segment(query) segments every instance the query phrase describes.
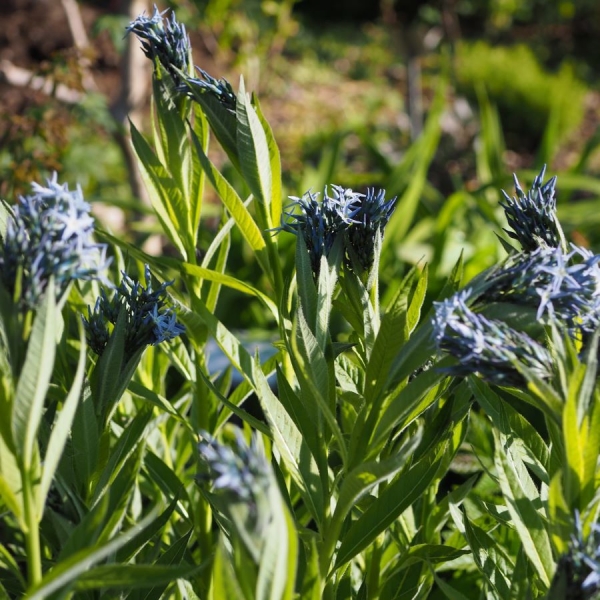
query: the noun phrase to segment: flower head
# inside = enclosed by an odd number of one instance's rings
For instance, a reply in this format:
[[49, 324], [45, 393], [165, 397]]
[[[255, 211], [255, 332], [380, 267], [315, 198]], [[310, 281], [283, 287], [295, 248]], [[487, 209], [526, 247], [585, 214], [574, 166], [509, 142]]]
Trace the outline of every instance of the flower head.
[[331, 185], [333, 193], [331, 197], [325, 187], [322, 202], [318, 200], [318, 193], [307, 192], [301, 197], [290, 197], [293, 201], [289, 208], [298, 208], [299, 212], [285, 212], [280, 229], [302, 236], [309, 253], [313, 273], [317, 276], [319, 272], [321, 256], [327, 257], [337, 237], [344, 232], [354, 221], [352, 214], [356, 210], [355, 205], [361, 195], [340, 186]]
[[88, 305], [88, 319], [83, 318], [88, 344], [96, 354], [102, 355], [110, 337], [109, 323], [115, 326], [122, 310], [125, 312], [125, 359], [132, 357], [135, 353], [149, 345], [155, 345], [174, 338], [186, 331], [181, 324], [177, 323], [176, 316], [172, 308], [165, 308], [166, 300], [166, 288], [174, 282], [163, 283], [156, 291], [152, 290], [151, 275], [147, 264], [145, 270], [146, 288], [123, 273], [123, 279], [110, 301], [103, 289], [101, 295], [97, 300], [93, 310]]
[[130, 23], [126, 29], [128, 33], [134, 33], [142, 43], [142, 48], [146, 56], [153, 61], [157, 59], [164, 69], [168, 72], [176, 87], [181, 84], [181, 73], [185, 74], [189, 72], [191, 52], [190, 42], [183, 24], [177, 22], [174, 12], [171, 12], [170, 18], [162, 19], [166, 11], [160, 12], [155, 5], [152, 17], [147, 17], [144, 13]]
[[544, 184], [543, 179], [545, 172], [545, 166], [534, 180], [531, 189], [527, 194], [522, 190], [516, 177], [514, 176], [516, 196], [511, 198], [503, 191], [505, 202], [500, 204], [504, 209], [510, 229], [505, 230], [509, 236], [519, 242], [523, 250], [527, 252], [534, 251], [541, 247], [548, 247], [552, 248], [560, 246], [563, 237], [556, 213], [555, 187], [556, 177], [552, 178]]
[[193, 97], [193, 92], [189, 93], [189, 88], [196, 88], [201, 93], [208, 93], [215, 97], [225, 108], [231, 112], [235, 113], [237, 98], [230, 83], [224, 79], [216, 79], [197, 66], [196, 69], [202, 78], [188, 78], [187, 83], [180, 86], [180, 91], [187, 92]]
[[523, 253], [509, 257], [502, 268], [489, 275], [493, 285], [485, 292], [485, 301], [507, 301], [536, 308], [537, 312], [536, 319], [547, 324], [551, 321], [563, 326], [573, 335], [580, 331], [586, 334], [592, 333], [600, 323], [600, 257], [583, 248], [573, 245], [570, 252], [564, 253], [561, 247], [541, 247], [530, 253]]
[[498, 385], [518, 386], [523, 384], [523, 379], [515, 367], [513, 362], [517, 361], [543, 379], [548, 379], [551, 375], [552, 358], [547, 350], [524, 333], [514, 330], [504, 322], [487, 318], [470, 310], [466, 305], [472, 291], [467, 289], [442, 302], [435, 303], [435, 315], [433, 321], [433, 336], [438, 350], [446, 352], [458, 360], [458, 364], [447, 369], [448, 374], [462, 376], [477, 373], [485, 380]]
[[36, 183], [32, 184], [33, 194], [20, 198], [7, 224], [6, 234], [0, 245], [0, 277], [7, 290], [14, 294], [16, 285], [20, 285], [21, 294], [20, 303], [31, 310], [37, 306], [47, 286], [50, 277], [54, 277], [58, 299], [65, 291], [69, 283], [74, 280], [105, 279], [105, 272], [111, 260], [106, 260], [106, 245], [93, 242], [94, 221], [90, 214], [91, 206], [85, 202], [80, 188], [70, 191], [67, 184], [59, 185], [56, 172], [45, 187]]
[[257, 494], [266, 489], [271, 483], [270, 467], [258, 442], [258, 437], [254, 436], [250, 445], [246, 443], [240, 430], [236, 427], [233, 447], [219, 443], [216, 439], [206, 432], [201, 432], [202, 439], [198, 445], [200, 464], [200, 471], [196, 478], [201, 485], [208, 485], [213, 493], [221, 494], [243, 502], [255, 504]]
[[347, 230], [347, 241], [363, 270], [367, 271], [373, 266], [374, 256], [375, 239], [378, 232], [382, 235], [384, 230], [395, 207], [396, 197], [385, 202], [385, 190], [381, 190], [376, 194], [374, 189], [369, 188], [366, 195], [360, 194], [355, 194], [350, 203], [349, 207], [352, 220]]

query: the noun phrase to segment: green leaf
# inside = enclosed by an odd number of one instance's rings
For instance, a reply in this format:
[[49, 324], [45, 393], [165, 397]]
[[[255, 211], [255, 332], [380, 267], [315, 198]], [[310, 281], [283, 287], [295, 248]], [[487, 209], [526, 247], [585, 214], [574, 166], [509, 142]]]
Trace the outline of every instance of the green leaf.
[[131, 381], [128, 387], [130, 393], [149, 402], [153, 405], [157, 407], [162, 411], [172, 416], [194, 435], [195, 433], [188, 419], [179, 412], [176, 407], [165, 398], [141, 384], [135, 381]]
[[44, 403], [52, 375], [56, 350], [56, 328], [60, 315], [56, 312], [54, 283], [51, 278], [46, 289], [43, 301], [37, 312], [29, 339], [25, 361], [18, 381], [11, 420], [13, 439], [17, 453], [16, 458], [25, 471], [29, 470], [33, 461], [38, 431], [44, 408]]
[[477, 566], [491, 588], [495, 591], [496, 597], [501, 598], [509, 598], [510, 580], [514, 567], [502, 551], [501, 545], [482, 529], [471, 523], [465, 513], [464, 518], [464, 533], [473, 554], [474, 561]]
[[[296, 275], [299, 303], [304, 313], [306, 320], [310, 327], [314, 327], [317, 317], [317, 307], [318, 303], [317, 292], [317, 288], [315, 284], [310, 257], [306, 244], [302, 235], [296, 236], [296, 251], [295, 255]], [[312, 329], [314, 335], [316, 330]]]
[[537, 510], [534, 499], [541, 503], [536, 487], [522, 462], [515, 453], [513, 447], [513, 440], [494, 430], [494, 436], [496, 443], [495, 463], [499, 482], [515, 527], [518, 533], [526, 553], [544, 585], [549, 586], [554, 570], [554, 562], [549, 538], [544, 521]]
[[[319, 436], [318, 429], [315, 425], [314, 416], [309, 412], [310, 408], [306, 406], [295, 392], [279, 367], [277, 369], [277, 382], [278, 400], [291, 418], [300, 432], [303, 440], [310, 450], [310, 453], [317, 464], [322, 483], [320, 492], [324, 495], [328, 485], [328, 467], [324, 450]], [[300, 460], [299, 465], [302, 472], [307, 460]], [[320, 502], [316, 502], [317, 506], [322, 506], [322, 498]]]
[[393, 360], [399, 350], [409, 337], [407, 318], [408, 300], [411, 285], [403, 285], [398, 291], [381, 321], [381, 325], [378, 332], [365, 373], [365, 398], [368, 403], [373, 403], [384, 388]]
[[[241, 418], [250, 414], [241, 408], [242, 403], [252, 395], [255, 390], [255, 386], [246, 379], [237, 385], [234, 391], [230, 393], [228, 398], [225, 398], [224, 409], [220, 411], [214, 429], [215, 432], [235, 414]], [[281, 359], [281, 353], [278, 352], [266, 360], [261, 366], [263, 373], [267, 376], [275, 370]], [[240, 413], [236, 413], [230, 405], [235, 406]], [[265, 427], [264, 422], [260, 426]], [[266, 430], [269, 434], [267, 426]], [[250, 423], [249, 419], [247, 422]]]
[[[518, 551], [515, 567], [512, 573], [511, 588], [511, 594], [510, 598], [513, 600], [520, 600], [528, 594], [530, 586], [529, 584], [532, 574], [528, 559], [522, 547]], [[558, 598], [562, 596], [557, 596]]]
[[181, 271], [198, 278], [217, 282], [221, 284], [258, 298], [271, 313], [276, 320], [280, 317], [276, 306], [270, 298], [252, 286], [235, 278], [216, 271], [185, 262], [181, 264]]
[[272, 176], [272, 185], [271, 220], [274, 225], [280, 223], [282, 212], [282, 188], [281, 161], [279, 149], [274, 137], [273, 132], [262, 111], [257, 97], [253, 93], [252, 101], [266, 137], [269, 152], [270, 164]]
[[244, 592], [236, 576], [230, 556], [225, 548], [225, 542], [220, 538], [216, 551], [213, 567], [212, 589], [214, 598], [225, 599], [253, 600], [253, 598], [249, 598]]
[[52, 429], [45, 456], [39, 495], [38, 513], [41, 518], [48, 493], [68, 438], [81, 395], [85, 371], [86, 353], [86, 342], [82, 322], [78, 320], [80, 339], [80, 350], [78, 363], [71, 388], [64, 402], [60, 414], [56, 419]]
[[433, 575], [435, 579], [436, 584], [447, 598], [450, 600], [472, 600], [451, 586], [442, 579], [434, 572]]
[[324, 353], [326, 350], [326, 346], [330, 339], [329, 325], [333, 299], [336, 284], [338, 276], [339, 266], [343, 257], [343, 245], [342, 238], [338, 237], [335, 241], [327, 257], [322, 257], [320, 267], [317, 288], [317, 296], [316, 319], [314, 330], [315, 336], [319, 347]]
[[240, 82], [237, 99], [237, 146], [241, 172], [253, 195], [264, 205], [267, 223], [262, 224], [266, 228], [271, 229], [280, 223], [273, 224], [271, 214], [272, 190], [272, 177], [270, 155], [266, 136], [259, 118], [245, 90], [243, 78], [240, 78]]
[[375, 448], [386, 439], [394, 427], [404, 428], [437, 400], [444, 391], [443, 381], [447, 376], [437, 367], [445, 366], [440, 363], [435, 367], [418, 375], [404, 387], [400, 388], [392, 395], [380, 417], [376, 428], [372, 435], [371, 443]]
[[[215, 340], [220, 348], [230, 361], [233, 367], [237, 369], [240, 373], [252, 387], [255, 391], [256, 385], [252, 376], [252, 357], [237, 338], [209, 311], [203, 301], [198, 298], [194, 298], [192, 302], [193, 306], [193, 313], [181, 305], [178, 316], [185, 324], [191, 313], [191, 317], [199, 317], [206, 326], [210, 334]], [[194, 321], [190, 320], [190, 325], [195, 325]]]
[[116, 555], [116, 563], [127, 563], [142, 550], [145, 545], [155, 536], [161, 532], [167, 523], [171, 515], [176, 507], [179, 500], [177, 494], [166, 509], [155, 519], [147, 524], [147, 526], [128, 542], [120, 548]]
[[58, 556], [57, 563], [61, 563], [79, 551], [97, 543], [107, 518], [110, 506], [110, 499], [108, 494], [105, 494], [101, 500], [88, 512], [84, 515], [76, 526], [72, 529], [68, 538], [63, 543]]
[[410, 302], [410, 305], [407, 312], [407, 324], [409, 333], [412, 333], [420, 321], [422, 307], [424, 302], [427, 289], [428, 277], [429, 272], [427, 265], [425, 265], [418, 277], [416, 286]]
[[199, 374], [207, 387], [224, 406], [233, 414], [256, 430], [270, 437], [271, 433], [270, 429], [261, 421], [248, 412], [232, 402], [220, 393], [207, 375], [202, 370]]
[[[5, 546], [0, 543], [0, 561], [2, 564], [3, 568], [7, 569], [13, 576], [16, 581], [18, 581], [24, 591], [27, 585], [23, 576], [21, 569], [12, 554]], [[5, 599], [9, 600], [10, 597], [6, 594]], [[1, 593], [0, 598], [2, 598]]]
[[567, 553], [573, 530], [573, 516], [572, 511], [565, 498], [562, 481], [563, 475], [559, 470], [553, 477], [550, 483], [548, 497], [549, 530], [554, 547], [559, 555]]
[[335, 416], [332, 395], [336, 390], [332, 389], [334, 372], [331, 368], [331, 374], [327, 361], [305, 319], [301, 307], [299, 307], [292, 337], [292, 352], [291, 357], [295, 371], [300, 383], [302, 399], [312, 406], [318, 407], [318, 414], [322, 414], [336, 440], [343, 462], [347, 462], [347, 447], [342, 433]]
[[584, 441], [580, 433], [578, 419], [578, 409], [577, 396], [573, 393], [569, 393], [563, 409], [563, 432], [565, 443], [566, 461], [564, 469], [564, 473], [565, 493], [568, 505], [572, 506], [576, 505], [584, 483]]
[[[409, 437], [397, 452], [387, 459], [378, 461], [370, 461], [362, 464], [350, 471], [343, 479], [340, 487], [338, 499], [330, 527], [326, 536], [334, 536], [337, 542], [345, 518], [358, 501], [378, 484], [392, 477], [409, 462], [415, 450], [420, 444], [422, 436], [422, 430], [418, 430], [415, 434]], [[338, 558], [336, 568], [342, 564]]]
[[6, 235], [7, 226], [9, 219], [13, 218], [14, 216], [12, 208], [4, 199], [0, 199], [0, 237], [4, 239]]
[[82, 498], [87, 497], [92, 476], [97, 467], [98, 461], [99, 439], [98, 426], [92, 394], [89, 384], [85, 384], [83, 395], [76, 412], [71, 433], [71, 445], [76, 451], [71, 452], [72, 467], [78, 483], [78, 491]]
[[295, 527], [276, 485], [273, 481], [271, 488], [269, 501], [272, 516], [262, 549], [256, 586], [255, 600], [280, 600], [293, 598], [297, 557], [297, 539]]
[[176, 579], [190, 576], [201, 567], [194, 565], [179, 565], [175, 566], [126, 564], [109, 564], [95, 567], [84, 573], [77, 578], [75, 589], [79, 591], [110, 588], [129, 589], [148, 588], [163, 584], [164, 586], [175, 581]]
[[587, 426], [586, 442], [584, 445], [584, 482], [582, 494], [582, 504], [586, 505], [590, 502], [594, 495], [596, 486], [595, 480], [597, 460], [600, 453], [600, 399], [596, 393], [592, 406], [590, 417], [584, 421]]
[[27, 526], [23, 519], [22, 482], [17, 466], [16, 461], [8, 449], [3, 444], [0, 437], [0, 451], [4, 453], [0, 461], [0, 466], [6, 470], [6, 457], [10, 454], [10, 460], [14, 466], [11, 470], [13, 477], [8, 478], [4, 473], [0, 473], [0, 496], [8, 509], [10, 510], [18, 521], [22, 529], [26, 529]]
[[55, 565], [52, 570], [47, 573], [39, 584], [28, 590], [27, 600], [44, 600], [58, 590], [65, 591], [71, 587], [80, 577], [98, 563], [116, 552], [141, 531], [146, 528], [148, 524], [156, 518], [154, 513], [150, 513], [136, 525], [132, 527], [127, 531], [105, 543], [96, 544], [80, 551]]
[[435, 452], [431, 452], [425, 457], [414, 465], [399, 474], [396, 478], [355, 522], [342, 534], [341, 543], [336, 559], [336, 569], [353, 558], [371, 544], [379, 534], [383, 532], [397, 518], [418, 499], [435, 479], [440, 465], [445, 458], [447, 443], [444, 442], [437, 447]]
[[189, 88], [192, 93], [194, 100], [200, 105], [213, 132], [226, 153], [231, 162], [236, 169], [240, 170], [239, 160], [237, 152], [236, 127], [236, 115], [224, 107], [222, 103], [209, 92], [203, 92], [189, 84]]
[[194, 240], [198, 240], [198, 231], [200, 224], [203, 204], [205, 177], [205, 172], [202, 166], [198, 155], [191, 151], [199, 146], [204, 152], [208, 152], [209, 134], [209, 125], [203, 113], [198, 105], [194, 105], [194, 123], [190, 131], [192, 139], [192, 145], [188, 144], [190, 159], [190, 175], [191, 183], [188, 195], [190, 225]]
[[200, 145], [192, 131], [192, 139], [195, 144], [197, 154], [203, 169], [216, 192], [234, 220], [240, 232], [253, 251], [255, 251], [263, 269], [268, 269], [268, 257], [265, 256], [264, 250], [266, 245], [261, 232], [249, 211], [235, 190], [215, 166], [212, 164]]
[[317, 522], [321, 522], [324, 509], [324, 496], [317, 466], [300, 432], [271, 389], [256, 357], [253, 362], [253, 377], [257, 385], [257, 395], [266, 417], [274, 442], [285, 465], [291, 476], [298, 487], [313, 517]]
[[529, 458], [526, 464], [539, 476], [542, 481], [548, 484], [552, 473], [558, 468], [558, 464], [551, 467], [551, 454], [546, 443], [533, 426], [519, 413], [493, 391], [488, 384], [478, 378], [470, 377], [468, 382], [477, 400], [498, 430], [507, 436], [512, 434], [516, 436], [515, 442], [522, 444]]
[[91, 501], [94, 506], [105, 493], [118, 474], [123, 465], [126, 461], [136, 449], [139, 444], [144, 444], [147, 432], [152, 416], [152, 410], [141, 410], [134, 418], [123, 431], [110, 455], [108, 462], [94, 488]]
[[136, 153], [139, 159], [140, 171], [148, 192], [152, 205], [165, 233], [177, 248], [183, 257], [189, 260], [188, 251], [184, 237], [186, 233], [186, 223], [179, 222], [182, 215], [186, 214], [186, 208], [181, 192], [174, 183], [170, 175], [161, 163], [148, 143], [131, 122], [130, 123], [132, 142]]
[[97, 416], [103, 415], [113, 403], [120, 384], [120, 375], [123, 368], [125, 336], [126, 316], [125, 309], [120, 309], [117, 321], [103, 353], [98, 360], [92, 372], [90, 380]]
[[394, 571], [406, 568], [419, 562], [424, 562], [430, 564], [434, 564], [448, 562], [470, 553], [469, 551], [442, 544], [414, 544], [407, 549], [403, 554], [394, 568]]
[[134, 596], [131, 600], [160, 600], [169, 583], [179, 577], [189, 577], [199, 570], [205, 568], [205, 563], [197, 566], [181, 564], [192, 533], [192, 528], [173, 543], [169, 547], [159, 558], [152, 567], [159, 569], [171, 568], [169, 569], [187, 568], [192, 570], [185, 575], [176, 576], [170, 581], [166, 579], [160, 582], [155, 582], [151, 590], [140, 592]]
[[[229, 233], [220, 238], [217, 258], [215, 262], [213, 271], [224, 274], [227, 265], [227, 261], [231, 245], [231, 236]], [[208, 309], [214, 312], [216, 309], [219, 296], [222, 286], [220, 282], [214, 281], [210, 283], [208, 293], [206, 296], [206, 304]], [[209, 263], [205, 256], [202, 262], [202, 267], [208, 267]], [[227, 214], [223, 214], [223, 218], [225, 221], [224, 226], [232, 219], [227, 219]], [[224, 229], [222, 226], [220, 233]]]

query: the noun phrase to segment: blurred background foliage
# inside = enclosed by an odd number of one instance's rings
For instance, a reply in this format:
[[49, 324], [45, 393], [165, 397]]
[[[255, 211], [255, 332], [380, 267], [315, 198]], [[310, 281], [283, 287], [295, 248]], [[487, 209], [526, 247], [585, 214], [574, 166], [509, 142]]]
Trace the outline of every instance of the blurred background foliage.
[[[497, 237], [505, 226], [498, 189], [512, 193], [512, 172], [527, 186], [545, 163], [548, 176], [558, 174], [559, 216], [570, 239], [600, 251], [600, 189], [600, 132], [599, 54], [594, 47], [600, 34], [600, 4], [595, 0], [441, 0], [437, 2], [378, 0], [174, 0], [158, 4], [160, 9], [172, 8], [191, 34], [195, 62], [213, 76], [228, 78], [236, 89], [240, 73], [259, 98], [281, 149], [285, 194], [298, 195], [332, 182], [364, 192], [368, 186], [386, 187], [388, 197], [399, 195], [398, 208], [387, 230], [381, 276], [384, 292], [391, 296], [395, 284], [410, 265], [429, 263], [433, 298], [461, 252], [466, 260], [466, 279], [495, 263], [504, 253]], [[153, 238], [154, 223], [132, 183], [120, 136], [127, 128], [116, 116], [126, 44], [122, 34], [129, 19], [127, 2], [79, 2], [90, 46], [77, 51], [63, 11], [66, 1], [6, 0], [0, 8], [0, 95], [0, 196], [11, 199], [28, 190], [30, 183], [58, 169], [61, 181], [79, 182], [106, 227], [141, 245]], [[263, 326], [261, 311], [246, 300], [243, 311], [233, 305], [239, 298], [231, 291], [220, 305], [229, 326]], [[9, 64], [49, 78], [54, 85], [43, 93], [1, 77]], [[249, 258], [241, 239], [234, 240], [228, 268], [238, 277], [252, 281], [259, 271]], [[199, 250], [206, 246], [219, 223], [217, 204], [213, 220], [207, 218]], [[233, 169], [213, 150], [213, 157], [235, 186], [242, 187]], [[59, 84], [80, 94], [76, 101], [64, 102], [57, 92]], [[170, 253], [163, 239], [152, 250]], [[86, 69], [94, 76], [95, 86], [86, 86]]]

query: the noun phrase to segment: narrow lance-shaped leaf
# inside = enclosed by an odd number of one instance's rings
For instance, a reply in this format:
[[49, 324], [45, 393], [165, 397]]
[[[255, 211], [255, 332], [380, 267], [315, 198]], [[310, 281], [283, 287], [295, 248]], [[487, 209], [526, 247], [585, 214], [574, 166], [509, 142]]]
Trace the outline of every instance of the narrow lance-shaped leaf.
[[78, 320], [80, 339], [80, 349], [77, 367], [71, 388], [63, 404], [61, 411], [56, 419], [50, 436], [44, 461], [39, 498], [38, 513], [41, 518], [45, 501], [70, 432], [71, 427], [82, 392], [83, 382], [85, 372], [86, 350], [86, 342], [82, 322]]
[[[218, 194], [221, 200], [235, 221], [240, 231], [251, 248], [256, 252], [260, 260], [267, 260], [262, 255], [261, 251], [265, 248], [265, 242], [262, 234], [255, 222], [252, 216], [235, 190], [227, 180], [211, 162], [204, 151], [200, 142], [193, 131], [191, 133], [200, 163], [210, 182], [213, 187]], [[262, 264], [263, 268], [269, 263]]]
[[525, 551], [544, 585], [549, 586], [554, 569], [554, 562], [549, 538], [545, 524], [534, 503], [534, 499], [539, 496], [537, 490], [523, 464], [511, 449], [511, 440], [494, 430], [496, 448], [495, 463], [498, 475], [499, 482], [515, 527], [522, 542]]
[[29, 600], [45, 600], [54, 592], [60, 590], [67, 590], [79, 577], [93, 566], [117, 551], [140, 532], [146, 528], [156, 517], [155, 513], [151, 513], [127, 531], [105, 543], [98, 544], [80, 551], [67, 559], [55, 565], [53, 569], [44, 576], [40, 584], [29, 590], [27, 596]]
[[323, 493], [317, 467], [299, 430], [271, 390], [256, 356], [253, 361], [253, 377], [257, 384], [257, 394], [272, 433], [274, 443], [279, 452], [283, 462], [301, 493], [311, 513], [318, 523], [321, 519], [323, 508]]
[[257, 97], [253, 94], [252, 102], [260, 121], [266, 136], [269, 152], [272, 177], [271, 182], [272, 182], [271, 211], [271, 221], [274, 225], [280, 222], [282, 213], [282, 199], [281, 162], [280, 153], [271, 128], [262, 111]]
[[475, 563], [487, 582], [498, 598], [509, 598], [510, 576], [514, 567], [503, 553], [500, 545], [484, 530], [470, 522], [465, 513], [464, 518], [464, 530], [465, 536], [473, 554]]
[[269, 496], [272, 518], [269, 524], [261, 555], [256, 586], [256, 600], [276, 600], [293, 597], [293, 593], [297, 558], [297, 535], [293, 523], [276, 485], [272, 484]]
[[216, 282], [226, 286], [256, 297], [257, 297], [277, 320], [279, 314], [275, 305], [269, 297], [252, 286], [238, 279], [222, 273], [196, 265], [185, 262], [181, 266], [181, 270], [185, 273], [203, 279]]
[[[188, 248], [181, 234], [185, 234], [185, 228], [180, 232], [178, 228], [180, 224], [172, 206], [179, 205], [183, 206], [183, 201], [180, 190], [175, 187], [168, 172], [160, 162], [147, 142], [131, 122], [130, 125], [133, 146], [139, 159], [140, 169], [154, 209], [161, 224], [164, 232], [178, 249], [183, 257], [187, 259]], [[185, 209], [179, 208], [178, 214], [184, 213]]]
[[389, 458], [381, 461], [370, 461], [360, 465], [354, 469], [344, 477], [340, 488], [338, 500], [329, 529], [326, 533], [326, 539], [329, 543], [329, 551], [332, 552], [338, 540], [340, 531], [343, 523], [353, 506], [365, 495], [378, 484], [387, 479], [392, 477], [409, 462], [412, 454], [421, 442], [422, 430], [419, 430], [404, 443], [400, 449]]
[[268, 144], [261, 122], [245, 90], [243, 78], [240, 78], [240, 84], [237, 99], [237, 143], [241, 172], [252, 193], [264, 207], [264, 215], [267, 221], [260, 225], [266, 229], [271, 229], [279, 223], [274, 224], [271, 218], [272, 176]]
[[52, 278], [48, 284], [42, 304], [37, 313], [30, 336], [25, 361], [17, 385], [11, 421], [14, 444], [17, 451], [17, 459], [26, 470], [30, 468], [32, 463], [39, 425], [42, 417], [45, 400], [52, 374], [56, 349], [56, 331], [57, 321], [60, 317], [56, 311], [54, 284]]
[[448, 443], [444, 441], [425, 457], [414, 465], [400, 473], [396, 478], [369, 507], [341, 536], [341, 544], [336, 557], [336, 570], [366, 548], [397, 518], [419, 498], [434, 480], [442, 463], [446, 458]]

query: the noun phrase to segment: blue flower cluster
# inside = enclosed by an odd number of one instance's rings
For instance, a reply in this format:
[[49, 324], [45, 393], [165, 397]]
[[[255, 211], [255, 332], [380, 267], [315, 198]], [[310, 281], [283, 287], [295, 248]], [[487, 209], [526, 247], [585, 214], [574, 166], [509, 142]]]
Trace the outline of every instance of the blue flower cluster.
[[184, 333], [184, 327], [177, 322], [176, 315], [172, 308], [165, 308], [166, 300], [166, 288], [174, 282], [163, 283], [157, 290], [152, 290], [151, 275], [147, 264], [145, 270], [146, 288], [123, 273], [123, 280], [110, 301], [103, 289], [101, 295], [97, 300], [93, 310], [88, 305], [88, 320], [82, 316], [88, 344], [96, 354], [102, 355], [110, 338], [109, 322], [114, 327], [122, 310], [125, 314], [124, 341], [125, 362], [139, 351], [149, 345], [155, 345], [172, 339]]
[[189, 88], [198, 88], [201, 94], [207, 92], [211, 94], [228, 110], [234, 113], [236, 112], [237, 100], [236, 96], [230, 83], [224, 79], [216, 79], [197, 66], [196, 69], [202, 78], [187, 78], [187, 83], [180, 87], [180, 91], [185, 92], [193, 99], [194, 95]]
[[572, 245], [570, 252], [564, 253], [561, 247], [541, 247], [530, 253], [517, 254], [509, 257], [503, 266], [488, 277], [492, 285], [481, 299], [489, 302], [506, 301], [537, 308], [536, 320], [548, 324], [552, 322], [566, 328], [573, 337], [579, 334], [591, 334], [600, 324], [600, 256], [592, 253], [584, 248]]
[[435, 304], [435, 315], [433, 321], [433, 336], [439, 350], [447, 352], [456, 359], [458, 364], [446, 369], [449, 375], [462, 376], [477, 373], [485, 380], [498, 385], [518, 386], [523, 384], [523, 379], [513, 365], [516, 360], [544, 380], [551, 376], [552, 357], [546, 349], [524, 333], [516, 331], [502, 321], [491, 319], [472, 311], [467, 305], [472, 293], [471, 289], [466, 289], [444, 301]]
[[500, 204], [504, 209], [510, 229], [505, 230], [510, 237], [518, 241], [525, 252], [535, 251], [538, 247], [560, 247], [563, 236], [556, 212], [556, 206], [555, 189], [556, 177], [552, 177], [549, 181], [544, 184], [545, 166], [534, 180], [530, 190], [526, 195], [520, 186], [516, 176], [514, 177], [516, 197], [511, 197], [502, 190], [506, 202]]
[[135, 34], [142, 43], [142, 48], [146, 56], [153, 61], [157, 59], [173, 80], [175, 86], [182, 84], [182, 74], [188, 74], [191, 58], [191, 46], [184, 25], [177, 22], [174, 12], [171, 13], [170, 19], [162, 19], [166, 11], [160, 12], [155, 5], [152, 17], [148, 17], [144, 14], [139, 16], [127, 26], [126, 30]]
[[313, 273], [318, 276], [321, 257], [327, 257], [335, 241], [340, 235], [344, 236], [344, 243], [348, 258], [349, 265], [363, 271], [369, 271], [374, 261], [375, 238], [378, 233], [382, 235], [395, 206], [396, 197], [386, 202], [384, 189], [376, 194], [373, 189], [369, 189], [366, 195], [332, 184], [332, 197], [325, 188], [322, 201], [318, 200], [318, 193], [307, 192], [301, 197], [290, 197], [293, 202], [284, 213], [280, 229], [303, 237], [310, 256]]
[[448, 352], [457, 358], [461, 364], [451, 369], [452, 374], [463, 375], [476, 372], [489, 381], [498, 384], [517, 383], [521, 378], [514, 366], [516, 360], [543, 378], [549, 378], [551, 361], [548, 351], [532, 339], [501, 322], [488, 320], [467, 307], [467, 302], [479, 308], [495, 302], [504, 302], [528, 307], [536, 311], [536, 320], [545, 325], [552, 325], [585, 343], [600, 325], [600, 255], [595, 255], [587, 249], [573, 245], [567, 251], [564, 247], [562, 230], [556, 217], [555, 178], [542, 185], [543, 169], [526, 195], [516, 182], [517, 198], [508, 199], [504, 207], [511, 230], [506, 232], [522, 245], [523, 251], [513, 253], [498, 267], [490, 271], [485, 279], [484, 292], [470, 298], [471, 292], [465, 291], [444, 302], [435, 304], [434, 337], [438, 350]]
[[200, 470], [196, 478], [200, 485], [208, 484], [213, 493], [231, 494], [234, 499], [254, 504], [257, 493], [266, 489], [270, 484], [270, 467], [258, 443], [258, 437], [254, 436], [250, 445], [247, 444], [240, 430], [235, 427], [235, 436], [234, 447], [218, 443], [216, 439], [206, 432], [200, 432], [202, 440], [198, 443], [198, 449], [200, 461]]
[[142, 48], [146, 56], [153, 61], [157, 60], [165, 71], [169, 74], [173, 82], [175, 92], [183, 97], [188, 96], [194, 99], [194, 92], [210, 93], [230, 111], [235, 113], [236, 107], [236, 96], [230, 83], [224, 79], [216, 79], [200, 68], [196, 67], [200, 77], [196, 78], [189, 76], [192, 57], [190, 41], [183, 24], [178, 23], [173, 11], [168, 19], [162, 18], [166, 11], [160, 12], [155, 6], [152, 18], [142, 14], [129, 24], [126, 29], [128, 33], [134, 33], [142, 43]]
[[55, 173], [45, 186], [36, 183], [32, 184], [33, 193], [19, 199], [7, 224], [6, 234], [0, 245], [0, 277], [5, 288], [13, 295], [18, 294], [18, 301], [24, 309], [33, 309], [39, 304], [50, 278], [54, 277], [57, 299], [61, 297], [72, 280], [105, 280], [105, 273], [110, 261], [106, 259], [106, 245], [95, 243], [92, 238], [94, 230], [94, 221], [90, 213], [91, 207], [85, 202], [80, 188], [70, 192], [67, 184], [59, 185]]

